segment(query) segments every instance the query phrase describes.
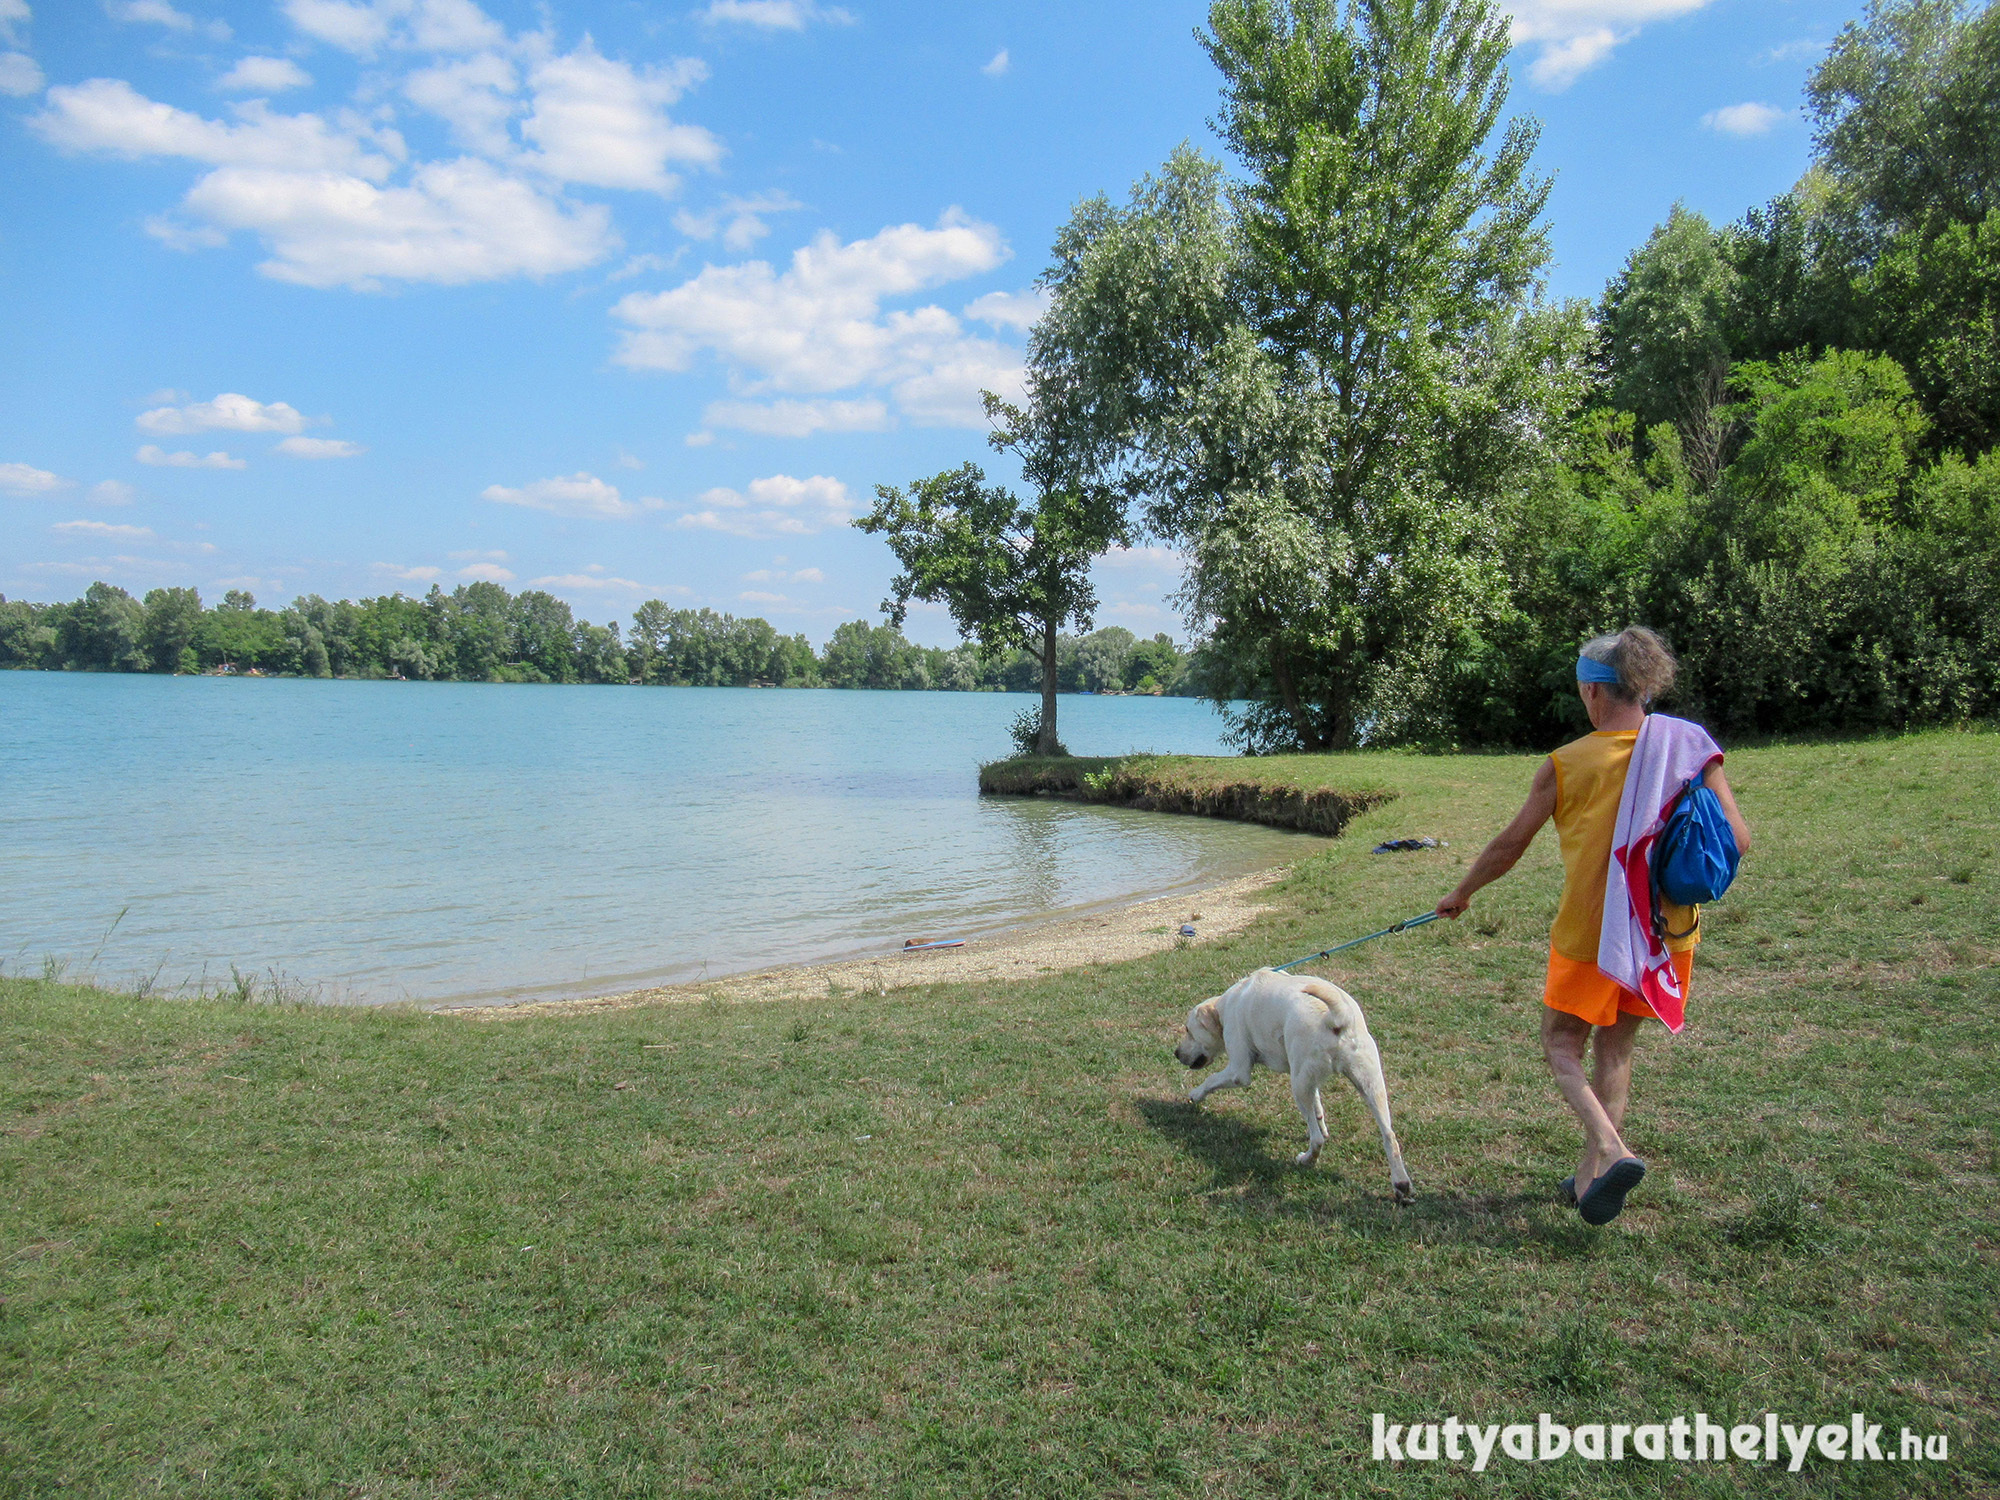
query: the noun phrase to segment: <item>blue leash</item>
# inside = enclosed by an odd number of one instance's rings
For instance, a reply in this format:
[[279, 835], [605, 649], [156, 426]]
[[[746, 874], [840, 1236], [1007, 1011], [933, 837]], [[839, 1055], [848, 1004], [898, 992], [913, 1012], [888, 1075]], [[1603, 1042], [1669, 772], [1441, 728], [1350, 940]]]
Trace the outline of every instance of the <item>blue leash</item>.
[[1381, 930], [1322, 951], [1299, 958], [1286, 963], [1272, 966], [1276, 970], [1285, 971], [1304, 963], [1327, 957], [1351, 947], [1389, 935], [1403, 932], [1440, 919], [1437, 912], [1433, 911], [1397, 923]]

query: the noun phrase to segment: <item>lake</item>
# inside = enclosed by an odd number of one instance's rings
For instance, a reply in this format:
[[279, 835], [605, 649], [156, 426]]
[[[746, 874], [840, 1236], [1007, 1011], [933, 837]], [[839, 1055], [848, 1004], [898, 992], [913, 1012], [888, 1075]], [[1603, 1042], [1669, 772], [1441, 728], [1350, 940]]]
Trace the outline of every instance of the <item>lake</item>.
[[[73, 976], [185, 991], [227, 983], [232, 964], [336, 1002], [486, 1003], [593, 994], [898, 948], [906, 937], [974, 937], [1074, 909], [1183, 890], [1296, 857], [1321, 841], [1249, 825], [1030, 799], [978, 797], [976, 764], [1008, 753], [1007, 724], [1034, 700], [1015, 694], [526, 686], [0, 672], [0, 959], [8, 973], [39, 973], [51, 958]], [[1060, 731], [1075, 753], [1223, 753], [1218, 713], [1196, 699], [1064, 696]]]

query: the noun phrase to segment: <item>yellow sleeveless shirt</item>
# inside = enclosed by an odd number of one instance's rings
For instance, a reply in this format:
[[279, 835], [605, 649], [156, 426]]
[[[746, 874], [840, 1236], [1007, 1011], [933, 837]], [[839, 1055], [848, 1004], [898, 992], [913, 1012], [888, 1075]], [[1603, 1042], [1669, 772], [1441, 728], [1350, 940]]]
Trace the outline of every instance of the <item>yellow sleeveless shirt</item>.
[[[1555, 821], [1565, 870], [1563, 892], [1550, 937], [1552, 950], [1566, 958], [1594, 964], [1598, 954], [1608, 870], [1618, 808], [1638, 731], [1596, 731], [1550, 753], [1557, 780]], [[1670, 932], [1684, 932], [1695, 924], [1694, 909], [1663, 901], [1663, 913]], [[1669, 952], [1687, 952], [1699, 943], [1699, 932], [1666, 940]]]

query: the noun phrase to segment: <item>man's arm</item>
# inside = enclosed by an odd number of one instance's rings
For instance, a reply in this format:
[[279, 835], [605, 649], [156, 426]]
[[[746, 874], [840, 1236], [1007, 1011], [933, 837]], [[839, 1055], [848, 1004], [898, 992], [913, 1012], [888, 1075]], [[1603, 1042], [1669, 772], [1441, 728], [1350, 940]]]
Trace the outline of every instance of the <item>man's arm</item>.
[[1554, 762], [1546, 758], [1537, 769], [1527, 800], [1508, 826], [1492, 839], [1451, 894], [1436, 904], [1437, 915], [1455, 919], [1468, 909], [1474, 893], [1507, 873], [1527, 850], [1541, 828], [1554, 814], [1557, 790]]

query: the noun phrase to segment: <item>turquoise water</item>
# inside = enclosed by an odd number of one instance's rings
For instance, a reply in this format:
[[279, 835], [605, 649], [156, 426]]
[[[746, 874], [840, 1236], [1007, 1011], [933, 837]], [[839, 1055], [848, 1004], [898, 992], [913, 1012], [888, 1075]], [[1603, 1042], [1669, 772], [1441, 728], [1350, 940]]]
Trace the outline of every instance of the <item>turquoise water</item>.
[[[1037, 800], [977, 797], [975, 765], [1007, 751], [1007, 725], [1031, 700], [1021, 695], [425, 684], [0, 672], [0, 959], [8, 972], [39, 972], [48, 957], [109, 983], [153, 975], [162, 989], [216, 987], [234, 964], [336, 1001], [485, 1002], [589, 994], [897, 948], [905, 938], [977, 935], [1072, 908], [1180, 889], [1294, 857], [1317, 841], [1252, 826]], [[1062, 737], [1077, 754], [1222, 751], [1216, 712], [1192, 699], [1064, 697]]]

